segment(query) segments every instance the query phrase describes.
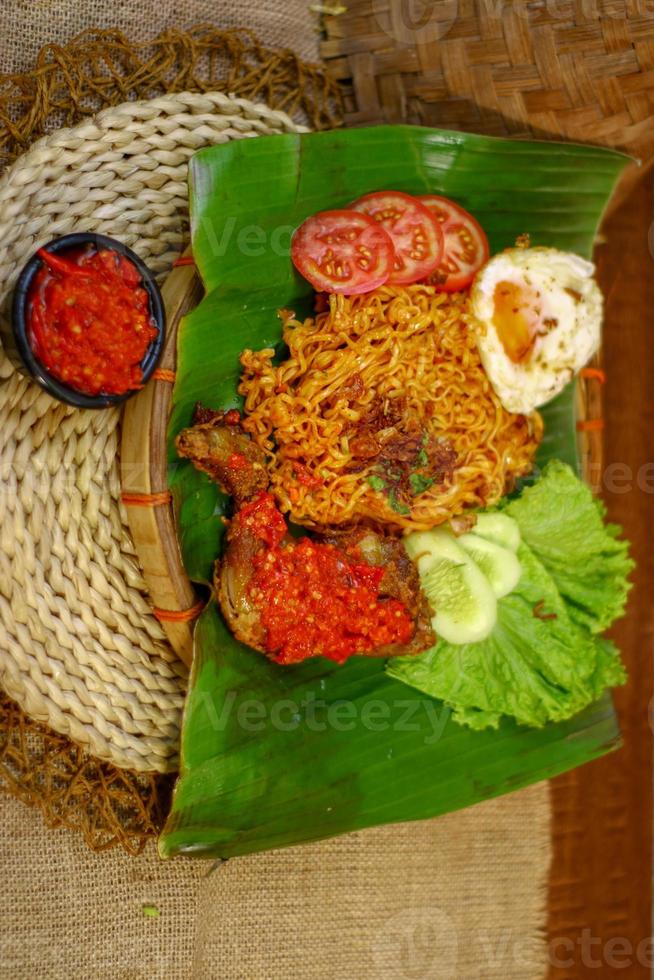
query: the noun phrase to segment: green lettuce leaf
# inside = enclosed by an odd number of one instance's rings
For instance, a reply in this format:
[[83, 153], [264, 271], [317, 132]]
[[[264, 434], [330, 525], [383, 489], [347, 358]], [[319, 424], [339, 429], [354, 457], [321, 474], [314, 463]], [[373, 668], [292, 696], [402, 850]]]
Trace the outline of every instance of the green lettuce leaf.
[[623, 613], [630, 585], [627, 577], [633, 567], [633, 561], [629, 558], [627, 541], [617, 539], [621, 529], [616, 525], [604, 523], [604, 506], [594, 499], [590, 490], [565, 463], [555, 460], [546, 466], [540, 479], [505, 507], [505, 511], [518, 522], [523, 541], [529, 545], [552, 576], [561, 594], [568, 603], [571, 619], [595, 633], [602, 632]]
[[[616, 651], [573, 621], [552, 577], [528, 546], [522, 542], [518, 552], [523, 571], [519, 585], [514, 592], [498, 601], [498, 621], [490, 637], [478, 643], [458, 645], [439, 640], [434, 648], [417, 657], [396, 658], [389, 662], [387, 669], [392, 676], [434, 697], [444, 700], [453, 710], [453, 719], [474, 728], [497, 727], [502, 715], [512, 716], [520, 723], [535, 727], [570, 717], [592, 702], [605, 687], [621, 683], [625, 675]], [[536, 606], [550, 618], [543, 619], [533, 614]]]
[[604, 510], [568, 465], [555, 461], [548, 464], [538, 482], [523, 491], [521, 497], [506, 504], [504, 510], [519, 523], [522, 540], [518, 551], [523, 573], [515, 591], [498, 602], [498, 620], [491, 635], [485, 641], [457, 646], [440, 639], [432, 649], [417, 657], [397, 658], [387, 664], [388, 673], [412, 687], [446, 702], [452, 709], [454, 720], [475, 729], [497, 727], [504, 714], [532, 727], [569, 718], [597, 699], [606, 688], [625, 683], [625, 674], [616, 645], [597, 635], [622, 614], [630, 584], [626, 579], [633, 565], [626, 542], [618, 540], [619, 527], [603, 523]]

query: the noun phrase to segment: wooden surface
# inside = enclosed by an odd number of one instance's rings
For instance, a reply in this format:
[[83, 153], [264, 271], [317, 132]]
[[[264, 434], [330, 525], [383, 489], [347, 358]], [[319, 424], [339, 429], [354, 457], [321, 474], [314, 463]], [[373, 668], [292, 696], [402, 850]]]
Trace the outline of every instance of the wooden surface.
[[[126, 403], [122, 424], [121, 455], [121, 478], [123, 494], [148, 495], [167, 491], [166, 429], [172, 391], [171, 381], [153, 380], [139, 394]], [[198, 600], [183, 567], [174, 521], [172, 503], [156, 506], [126, 504], [128, 521], [153, 606], [173, 613], [190, 609]], [[186, 265], [173, 269], [162, 290], [167, 322], [166, 343], [159, 369], [171, 371], [175, 370], [177, 326], [182, 317], [200, 301], [202, 289], [194, 267]], [[172, 621], [159, 617], [171, 645], [185, 663], [191, 663], [193, 621]]]
[[654, 196], [651, 169], [640, 178], [602, 227], [605, 243], [596, 250], [600, 280], [607, 299], [603, 360], [608, 375], [603, 398], [606, 422], [602, 490], [611, 518], [622, 524], [638, 564], [627, 617], [611, 631], [623, 653], [630, 676], [628, 685], [615, 695], [625, 746], [619, 751], [552, 781], [552, 835], [554, 852], [550, 886], [549, 923], [551, 976], [557, 980], [576, 980], [587, 977], [650, 978], [654, 955], [646, 940], [651, 934], [652, 838], [652, 695], [653, 691], [654, 563], [652, 533], [654, 526], [654, 288], [654, 231]]

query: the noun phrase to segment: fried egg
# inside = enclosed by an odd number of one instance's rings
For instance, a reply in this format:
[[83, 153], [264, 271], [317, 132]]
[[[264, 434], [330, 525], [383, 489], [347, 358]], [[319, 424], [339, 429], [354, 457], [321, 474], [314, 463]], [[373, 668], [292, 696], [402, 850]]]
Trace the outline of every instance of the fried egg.
[[508, 249], [496, 255], [478, 272], [471, 290], [471, 306], [478, 348], [487, 375], [503, 406], [510, 412], [527, 414], [552, 399], [589, 360], [599, 347], [603, 306], [602, 294], [594, 279], [594, 264], [577, 255], [547, 247]]

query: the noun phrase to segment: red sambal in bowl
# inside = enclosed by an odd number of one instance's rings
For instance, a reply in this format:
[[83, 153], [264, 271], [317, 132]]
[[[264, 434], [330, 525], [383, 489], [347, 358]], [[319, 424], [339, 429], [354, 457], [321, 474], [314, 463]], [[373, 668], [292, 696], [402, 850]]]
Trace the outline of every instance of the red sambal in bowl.
[[58, 239], [39, 249], [23, 271], [14, 293], [13, 328], [15, 346], [30, 374], [55, 397], [79, 407], [102, 407], [120, 402], [141, 389], [156, 366], [164, 337], [164, 313], [160, 293], [151, 274], [137, 256], [123, 245], [103, 236], [79, 234]]

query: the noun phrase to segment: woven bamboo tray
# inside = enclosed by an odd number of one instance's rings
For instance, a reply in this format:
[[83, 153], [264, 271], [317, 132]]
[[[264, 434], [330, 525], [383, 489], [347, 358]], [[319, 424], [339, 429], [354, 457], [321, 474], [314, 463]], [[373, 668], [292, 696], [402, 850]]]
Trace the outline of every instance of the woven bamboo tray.
[[[167, 314], [167, 342], [158, 376], [137, 396], [127, 403], [123, 419], [121, 453], [122, 494], [132, 535], [154, 610], [166, 633], [171, 646], [187, 665], [192, 658], [192, 637], [194, 622], [203, 605], [187, 576], [182, 561], [175, 527], [174, 504], [167, 491], [166, 472], [167, 459], [166, 428], [176, 365], [176, 336], [181, 319], [199, 300], [203, 291], [195, 266], [185, 263], [174, 270], [162, 288]], [[584, 478], [595, 491], [599, 488], [602, 470], [602, 387], [604, 376], [597, 357], [592, 365], [583, 370], [577, 381], [576, 414], [579, 454]]]
[[397, 0], [348, 0], [345, 11], [324, 18], [326, 36], [320, 51], [333, 76], [342, 83], [346, 101], [345, 125], [406, 122], [499, 135], [573, 140], [621, 148], [647, 160], [654, 151], [653, 101], [654, 93], [654, 17], [648, 0], [563, 0], [535, 3], [510, 3], [499, 0], [444, 0], [438, 3], [413, 4]]

